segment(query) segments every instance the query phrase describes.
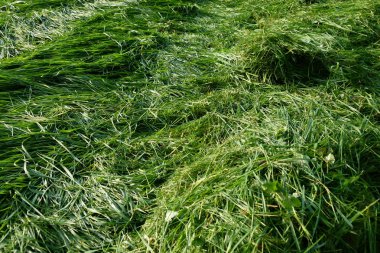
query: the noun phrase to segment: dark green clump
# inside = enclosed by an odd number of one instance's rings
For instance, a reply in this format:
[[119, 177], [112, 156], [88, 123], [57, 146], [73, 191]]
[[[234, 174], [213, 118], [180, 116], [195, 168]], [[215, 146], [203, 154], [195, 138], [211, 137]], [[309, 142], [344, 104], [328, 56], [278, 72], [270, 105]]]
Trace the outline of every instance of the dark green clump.
[[247, 62], [246, 70], [257, 76], [260, 81], [280, 84], [285, 83], [310, 83], [327, 80], [331, 78], [337, 78], [337, 72], [341, 73], [342, 82], [346, 82], [354, 85], [361, 84], [372, 84], [378, 80], [378, 57], [377, 50], [380, 31], [378, 22], [379, 16], [376, 11], [378, 7], [374, 2], [370, 2], [365, 5], [354, 3], [339, 2], [332, 4], [322, 4], [309, 7], [297, 8], [293, 14], [293, 18], [263, 23], [261, 29], [255, 32], [252, 37], [248, 37], [245, 43]]

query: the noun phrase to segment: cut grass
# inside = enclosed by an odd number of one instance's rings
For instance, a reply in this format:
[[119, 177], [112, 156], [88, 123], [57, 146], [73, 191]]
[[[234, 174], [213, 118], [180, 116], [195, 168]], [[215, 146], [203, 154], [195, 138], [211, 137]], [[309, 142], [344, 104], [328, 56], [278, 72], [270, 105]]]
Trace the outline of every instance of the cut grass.
[[[260, 90], [249, 94], [247, 100], [256, 99], [256, 105], [241, 116], [216, 113], [214, 117], [220, 117], [221, 122], [213, 121], [211, 130], [203, 127], [207, 133], [214, 133], [220, 144], [211, 149], [205, 149], [195, 162], [178, 169], [168, 184], [163, 187], [159, 196], [159, 206], [150, 220], [145, 224], [144, 229], [151, 247], [156, 251], [203, 251], [240, 252], [265, 250], [289, 252], [295, 249], [318, 248], [329, 250], [341, 249], [345, 251], [352, 251], [352, 247], [371, 248], [376, 240], [376, 234], [363, 234], [367, 223], [376, 224], [376, 209], [378, 193], [376, 189], [371, 189], [364, 178], [374, 177], [378, 173], [366, 166], [359, 168], [367, 159], [374, 161], [378, 155], [378, 136], [378, 129], [364, 118], [361, 119], [354, 107], [350, 113], [343, 101], [323, 98], [316, 100], [317, 94], [311, 95], [309, 90], [294, 93], [271, 91], [263, 94]], [[163, 218], [168, 211], [179, 211], [178, 215], [170, 224]], [[335, 163], [326, 159], [330, 153], [336, 155]], [[361, 129], [350, 122], [354, 119], [361, 121]], [[365, 198], [372, 206], [361, 205]], [[220, 127], [225, 128], [226, 133], [218, 131]], [[308, 115], [307, 119], [300, 115]], [[359, 200], [354, 198], [360, 194]], [[350, 237], [350, 243], [345, 242]], [[298, 103], [302, 101], [302, 108]], [[331, 111], [332, 104], [335, 110]]]
[[247, 66], [246, 70], [257, 76], [259, 81], [281, 84], [287, 82], [296, 82], [303, 83], [323, 81], [330, 79], [355, 85], [362, 84], [367, 86], [378, 82], [378, 69], [379, 49], [375, 44], [380, 38], [378, 3], [372, 0], [364, 2], [351, 1], [321, 4], [294, 9], [291, 20], [286, 18], [286, 12], [280, 18], [264, 17], [256, 17], [258, 29], [253, 32], [252, 36], [248, 36], [243, 44], [246, 49]]
[[0, 59], [13, 57], [18, 55], [25, 51], [29, 51], [37, 46], [60, 36], [73, 29], [73, 22], [88, 18], [102, 10], [110, 6], [117, 6], [124, 3], [120, 1], [109, 1], [93, 0], [87, 1], [83, 0], [77, 1], [70, 1], [50, 0], [48, 1], [19, 1], [0, 3], [0, 11], [2, 15], [0, 19]]
[[[17, 15], [22, 20], [28, 20], [39, 13], [58, 13], [65, 8], [82, 11], [91, 6], [84, 18], [76, 19], [70, 11], [60, 27], [63, 31], [40, 43], [21, 42], [19, 54], [0, 60], [0, 251], [9, 252], [325, 252], [378, 252], [378, 241], [380, 126], [379, 76], [378, 5], [373, 1], [247, 1], [146, 0], [135, 2], [81, 2], [77, 4], [60, 1], [26, 3], [13, 7], [11, 1], [4, 1], [6, 15], [0, 22], [8, 22]], [[24, 26], [13, 23], [15, 29], [25, 32]]]

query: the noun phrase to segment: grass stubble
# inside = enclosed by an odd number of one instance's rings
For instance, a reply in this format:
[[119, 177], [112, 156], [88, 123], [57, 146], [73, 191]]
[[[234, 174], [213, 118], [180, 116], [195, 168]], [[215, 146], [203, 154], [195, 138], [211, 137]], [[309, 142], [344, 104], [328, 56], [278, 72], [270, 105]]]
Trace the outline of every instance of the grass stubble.
[[380, 125], [379, 74], [379, 4], [372, 0], [328, 1], [256, 1], [170, 1], [53, 1], [1, 1], [0, 38], [1, 59], [0, 69], [0, 252], [378, 252], [378, 241]]

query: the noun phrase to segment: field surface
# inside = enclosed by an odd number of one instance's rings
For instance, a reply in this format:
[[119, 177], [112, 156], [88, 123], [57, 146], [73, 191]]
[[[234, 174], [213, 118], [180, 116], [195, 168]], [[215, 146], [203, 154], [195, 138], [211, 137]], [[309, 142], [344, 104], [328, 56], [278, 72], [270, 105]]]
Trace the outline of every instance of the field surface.
[[304, 252], [380, 252], [380, 227], [380, 3], [375, 0], [55, 0], [0, 1], [0, 252]]

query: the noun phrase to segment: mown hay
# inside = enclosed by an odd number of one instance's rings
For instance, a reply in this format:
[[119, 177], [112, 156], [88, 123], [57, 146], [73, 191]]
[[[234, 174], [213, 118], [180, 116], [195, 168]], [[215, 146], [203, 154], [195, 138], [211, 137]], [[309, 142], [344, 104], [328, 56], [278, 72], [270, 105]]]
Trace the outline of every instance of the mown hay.
[[253, 32], [243, 45], [246, 49], [245, 58], [247, 62], [246, 71], [255, 75], [260, 81], [280, 84], [293, 82], [302, 83], [325, 81], [332, 76], [337, 77], [336, 72], [341, 72], [342, 82], [353, 84], [369, 84], [378, 79], [379, 75], [378, 61], [379, 57], [378, 48], [374, 49], [374, 45], [380, 37], [378, 5], [369, 0], [366, 4], [360, 5], [354, 2], [338, 2], [334, 4], [321, 4], [300, 8], [293, 16], [285, 17], [279, 20], [273, 21], [269, 18], [262, 20], [259, 29]]

